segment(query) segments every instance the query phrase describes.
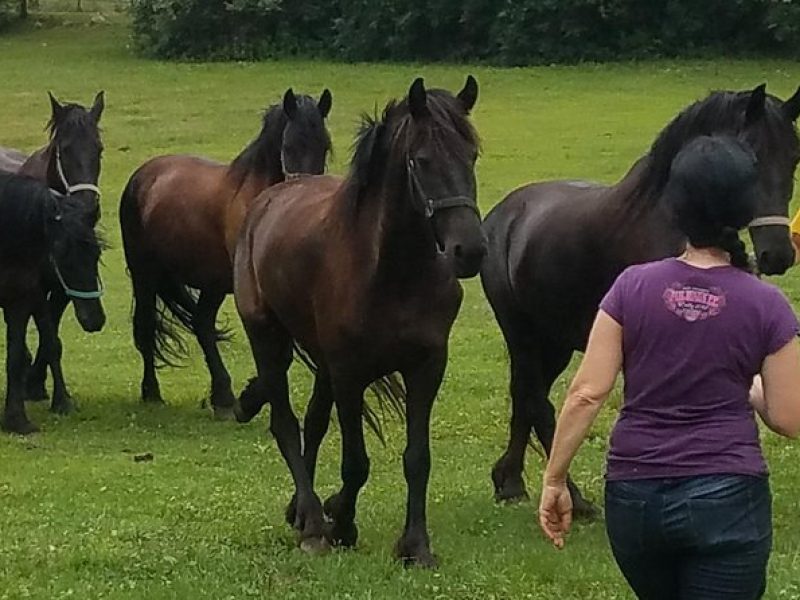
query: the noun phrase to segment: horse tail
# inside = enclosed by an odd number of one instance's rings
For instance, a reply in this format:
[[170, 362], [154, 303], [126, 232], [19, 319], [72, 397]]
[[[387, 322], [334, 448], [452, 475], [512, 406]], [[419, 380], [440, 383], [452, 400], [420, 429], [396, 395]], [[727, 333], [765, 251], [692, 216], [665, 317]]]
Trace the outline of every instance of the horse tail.
[[[400, 378], [395, 372], [373, 382], [368, 388], [378, 404], [374, 409], [366, 400], [363, 405], [363, 417], [366, 424], [384, 446], [386, 443], [383, 428], [383, 422], [388, 415], [404, 420], [406, 415], [405, 409], [406, 395], [406, 390]], [[295, 356], [313, 373], [318, 372], [318, 367], [311, 357], [300, 345], [295, 342], [294, 346]]]
[[[123, 192], [120, 203], [119, 216], [126, 261], [133, 286], [132, 304], [134, 339], [141, 352], [144, 345], [151, 345], [156, 360], [163, 365], [179, 366], [189, 354], [183, 333], [197, 334], [194, 320], [197, 310], [199, 293], [159, 268], [157, 259], [147, 253], [143, 243], [145, 235], [138, 199], [139, 185], [138, 171], [130, 179]], [[227, 339], [231, 336], [227, 329], [214, 329], [218, 341]], [[136, 318], [138, 303], [147, 314], [142, 319]]]

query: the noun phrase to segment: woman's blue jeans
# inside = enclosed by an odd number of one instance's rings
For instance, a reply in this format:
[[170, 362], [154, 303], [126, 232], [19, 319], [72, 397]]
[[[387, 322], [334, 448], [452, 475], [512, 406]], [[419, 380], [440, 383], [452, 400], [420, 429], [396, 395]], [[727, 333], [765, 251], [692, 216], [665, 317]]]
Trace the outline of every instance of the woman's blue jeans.
[[738, 475], [712, 475], [683, 478], [613, 481], [607, 482], [605, 496], [606, 526], [613, 553], [619, 567], [637, 596], [643, 600], [751, 600], [761, 598], [766, 588], [766, 570], [772, 542], [771, 495], [767, 478]]

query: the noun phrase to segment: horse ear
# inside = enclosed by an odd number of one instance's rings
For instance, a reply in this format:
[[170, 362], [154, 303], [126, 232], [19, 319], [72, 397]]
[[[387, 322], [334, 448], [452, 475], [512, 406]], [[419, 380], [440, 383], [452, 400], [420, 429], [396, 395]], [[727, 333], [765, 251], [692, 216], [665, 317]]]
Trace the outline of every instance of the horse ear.
[[415, 79], [409, 90], [408, 97], [409, 110], [413, 118], [418, 119], [426, 116], [430, 113], [427, 104], [427, 93], [424, 86], [424, 79], [420, 77]]
[[794, 95], [783, 103], [783, 110], [785, 115], [792, 121], [796, 121], [800, 113], [800, 88], [799, 86]]
[[105, 104], [104, 97], [104, 91], [102, 90], [97, 93], [97, 94], [94, 100], [90, 113], [95, 122], [95, 123], [99, 123], [101, 117], [104, 109]]
[[319, 100], [317, 105], [320, 113], [323, 119], [327, 118], [330, 112], [332, 105], [332, 95], [329, 89], [326, 88], [322, 93]]
[[766, 84], [761, 84], [754, 89], [751, 93], [745, 114], [746, 116], [746, 123], [752, 123], [760, 119], [765, 114], [766, 96]]
[[283, 109], [287, 116], [291, 119], [293, 119], [297, 113], [298, 108], [297, 99], [291, 87], [285, 93], [283, 100]]
[[48, 95], [50, 100], [51, 105], [52, 117], [54, 122], [59, 122], [64, 110], [63, 106], [59, 102], [52, 93], [48, 91]]
[[457, 97], [461, 102], [467, 114], [469, 114], [477, 101], [478, 93], [478, 83], [472, 75], [468, 75], [463, 89], [458, 93]]

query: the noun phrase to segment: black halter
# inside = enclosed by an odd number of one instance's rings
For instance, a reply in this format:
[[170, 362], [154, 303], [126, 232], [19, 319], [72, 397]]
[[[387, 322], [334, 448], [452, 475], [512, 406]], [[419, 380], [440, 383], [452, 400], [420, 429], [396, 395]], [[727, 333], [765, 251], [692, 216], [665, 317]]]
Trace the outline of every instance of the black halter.
[[423, 215], [428, 219], [431, 219], [437, 211], [449, 208], [464, 207], [472, 209], [480, 218], [479, 210], [475, 199], [467, 196], [461, 195], [434, 198], [425, 191], [416, 173], [416, 164], [412, 158], [408, 158], [407, 163], [407, 171], [412, 200], [412, 205], [415, 210]]

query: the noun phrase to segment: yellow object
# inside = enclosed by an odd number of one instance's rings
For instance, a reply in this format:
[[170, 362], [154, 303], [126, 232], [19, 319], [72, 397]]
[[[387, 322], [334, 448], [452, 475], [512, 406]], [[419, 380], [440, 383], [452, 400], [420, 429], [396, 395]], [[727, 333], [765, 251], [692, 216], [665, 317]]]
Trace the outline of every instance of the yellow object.
[[793, 218], [790, 224], [790, 229], [791, 239], [795, 249], [795, 264], [799, 264], [797, 263], [800, 262], [800, 211], [798, 211]]

